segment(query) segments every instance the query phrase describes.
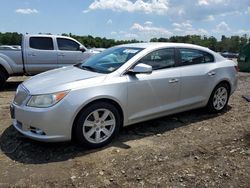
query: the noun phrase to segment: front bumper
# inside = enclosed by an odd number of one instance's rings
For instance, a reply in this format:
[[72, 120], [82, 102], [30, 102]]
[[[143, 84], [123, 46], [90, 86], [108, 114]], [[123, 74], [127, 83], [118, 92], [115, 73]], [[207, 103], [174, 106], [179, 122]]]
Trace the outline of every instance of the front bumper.
[[16, 129], [17, 131], [26, 136], [34, 140], [45, 142], [56, 142], [69, 140], [64, 137], [65, 136], [59, 135], [49, 136], [41, 134], [36, 133], [30, 130], [28, 130], [24, 131], [22, 128], [22, 124], [18, 121], [15, 119], [13, 119], [13, 125]]
[[52, 142], [67, 141], [71, 140], [71, 136], [72, 124], [71, 120], [73, 115], [73, 111], [69, 110], [68, 108], [64, 106], [66, 104], [61, 103], [49, 108], [36, 108], [24, 106], [19, 106], [13, 103], [11, 105], [12, 110], [11, 111], [13, 121], [13, 125], [17, 131], [26, 136], [32, 139], [45, 142]]

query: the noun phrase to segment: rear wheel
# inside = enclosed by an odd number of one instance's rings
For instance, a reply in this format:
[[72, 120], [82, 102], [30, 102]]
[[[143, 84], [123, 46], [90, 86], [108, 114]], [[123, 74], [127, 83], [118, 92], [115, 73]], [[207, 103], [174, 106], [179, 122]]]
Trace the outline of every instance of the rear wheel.
[[208, 109], [212, 112], [217, 113], [223, 111], [226, 107], [228, 103], [230, 93], [229, 92], [229, 88], [227, 84], [225, 83], [221, 83], [216, 86], [211, 95], [208, 104]]
[[6, 83], [7, 78], [3, 71], [0, 69], [0, 89], [1, 91], [4, 87]]
[[112, 104], [104, 102], [98, 102], [86, 107], [87, 108], [83, 109], [77, 121], [76, 120], [75, 136], [77, 141], [82, 144], [88, 147], [93, 148], [101, 147], [111, 142], [111, 141], [114, 137], [119, 131], [119, 127], [121, 126], [121, 118], [119, 113], [117, 109]]

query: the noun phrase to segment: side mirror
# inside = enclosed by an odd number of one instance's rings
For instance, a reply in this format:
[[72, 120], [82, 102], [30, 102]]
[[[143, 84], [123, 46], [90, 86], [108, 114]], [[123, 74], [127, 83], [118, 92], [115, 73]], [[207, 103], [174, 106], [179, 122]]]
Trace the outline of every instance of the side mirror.
[[141, 63], [139, 64], [138, 64], [131, 70], [128, 72], [135, 74], [151, 74], [152, 72], [152, 66]]
[[86, 50], [87, 49], [83, 46], [79, 46], [79, 50], [82, 52], [85, 52]]

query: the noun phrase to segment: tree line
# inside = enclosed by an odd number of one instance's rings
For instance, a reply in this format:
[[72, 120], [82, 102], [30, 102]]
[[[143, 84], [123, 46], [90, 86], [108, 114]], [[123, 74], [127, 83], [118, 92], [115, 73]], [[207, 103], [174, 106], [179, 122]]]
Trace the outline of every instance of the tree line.
[[221, 40], [220, 41], [215, 38], [216, 37], [210, 36], [211, 37], [196, 35], [177, 36], [173, 36], [169, 38], [154, 38], [149, 41], [152, 42], [172, 42], [185, 43], [196, 44], [202, 46], [207, 47], [217, 52], [227, 52], [238, 53], [241, 49], [243, 47], [250, 42], [250, 38], [245, 34], [241, 36], [234, 35], [236, 36], [227, 37], [224, 35], [221, 36]]
[[143, 42], [144, 41], [139, 41], [135, 39], [129, 40], [117, 40], [98, 37], [94, 37], [90, 35], [86, 36], [82, 36], [74, 35], [70, 33], [68, 34], [64, 33], [61, 35], [71, 37], [75, 39], [86, 46], [86, 47], [91, 48], [95, 47], [96, 48], [108, 48], [117, 45], [122, 44], [135, 43], [139, 42]]
[[[245, 34], [241, 36], [236, 35], [228, 37], [222, 35], [220, 40], [217, 40], [215, 37], [211, 36], [210, 37], [197, 35], [176, 36], [172, 36], [168, 38], [152, 38], [149, 42], [169, 42], [188, 43], [200, 45], [211, 49], [218, 52], [227, 52], [238, 53], [243, 46], [250, 42], [250, 38]], [[87, 47], [106, 48], [116, 45], [128, 43], [144, 42], [143, 41], [139, 41], [135, 39], [131, 40], [117, 40], [98, 37], [94, 37], [90, 35], [86, 36], [73, 35], [72, 33], [67, 34], [63, 32], [62, 36], [69, 36], [77, 40], [83, 44]], [[1, 33], [0, 31], [0, 45], [21, 45], [21, 34], [16, 32], [11, 32]]]

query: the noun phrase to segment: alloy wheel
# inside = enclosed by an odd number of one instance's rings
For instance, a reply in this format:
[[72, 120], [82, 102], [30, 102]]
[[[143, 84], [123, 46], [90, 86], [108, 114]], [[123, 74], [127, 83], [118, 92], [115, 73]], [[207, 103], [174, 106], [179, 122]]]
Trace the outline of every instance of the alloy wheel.
[[216, 110], [220, 110], [224, 108], [224, 107], [227, 103], [228, 95], [227, 89], [224, 87], [219, 87], [215, 92], [213, 98], [213, 105]]
[[101, 143], [105, 141], [111, 137], [115, 129], [116, 124], [116, 120], [114, 115], [110, 110], [106, 109], [97, 109], [93, 111], [88, 115], [83, 124], [83, 134], [86, 140], [89, 142], [96, 144]]

